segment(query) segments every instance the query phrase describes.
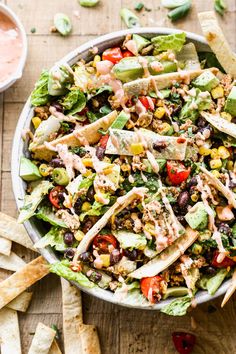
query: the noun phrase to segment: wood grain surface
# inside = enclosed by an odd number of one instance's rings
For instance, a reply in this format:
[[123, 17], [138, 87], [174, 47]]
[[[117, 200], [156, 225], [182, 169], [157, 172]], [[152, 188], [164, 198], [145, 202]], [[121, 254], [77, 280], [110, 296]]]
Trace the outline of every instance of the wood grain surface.
[[[80, 7], [77, 0], [5, 0], [4, 2], [14, 10], [23, 22], [28, 35], [29, 52], [26, 65], [22, 79], [0, 96], [0, 170], [1, 174], [0, 187], [0, 210], [12, 216], [17, 216], [16, 207], [11, 187], [10, 164], [10, 155], [14, 130], [21, 110], [42, 68], [47, 68], [64, 55], [86, 41], [99, 35], [124, 28], [119, 16], [119, 9], [123, 6], [133, 9], [138, 0], [101, 0], [99, 6], [90, 9]], [[84, 294], [83, 301], [84, 321], [88, 324], [97, 325], [103, 354], [134, 354], [138, 353], [149, 354], [171, 354], [176, 353], [172, 343], [171, 335], [173, 331], [183, 330], [195, 333], [197, 337], [197, 343], [193, 353], [204, 354], [231, 354], [236, 353], [236, 340], [235, 333], [236, 307], [233, 298], [222, 311], [220, 307], [221, 299], [199, 306], [188, 315], [180, 318], [173, 318], [157, 312], [132, 310], [110, 304]], [[56, 324], [61, 332], [62, 327], [61, 288], [59, 278], [53, 275], [49, 275], [31, 288], [34, 293], [31, 305], [26, 314], [19, 314], [23, 353], [27, 352], [37, 325], [39, 321], [47, 325]], [[160, 7], [160, 0], [144, 0], [145, 6], [152, 11], [142, 11], [139, 15], [143, 26], [173, 27], [166, 15], [167, 11]], [[197, 11], [212, 10], [214, 0], [193, 0], [193, 7], [190, 14], [185, 19], [175, 23], [175, 27], [189, 31], [201, 33], [197, 18]], [[219, 20], [232, 47], [236, 50], [236, 0], [227, 0], [228, 10], [224, 17]], [[73, 24], [73, 32], [68, 38], [63, 38], [59, 35], [50, 33], [53, 17], [56, 12], [63, 12], [71, 17]], [[14, 245], [13, 250], [26, 261], [33, 259], [35, 254], [19, 246]], [[1, 271], [0, 279], [4, 279], [10, 273]], [[32, 28], [36, 29], [35, 34], [30, 33]]]

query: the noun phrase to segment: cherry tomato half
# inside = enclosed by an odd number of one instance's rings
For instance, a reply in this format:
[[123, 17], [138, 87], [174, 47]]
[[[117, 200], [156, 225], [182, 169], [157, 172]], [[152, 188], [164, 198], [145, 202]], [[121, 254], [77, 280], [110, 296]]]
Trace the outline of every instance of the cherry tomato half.
[[133, 57], [134, 56], [133, 53], [128, 50], [127, 50], [123, 52], [123, 56], [124, 58], [127, 57]]
[[190, 354], [193, 350], [196, 340], [196, 339], [195, 335], [189, 333], [181, 332], [176, 332], [172, 333], [172, 339], [176, 349], [180, 354]]
[[[149, 97], [145, 96], [140, 96], [139, 99], [142, 104], [147, 110], [152, 110], [152, 112], [155, 108], [156, 99], [154, 98]], [[153, 103], [153, 106], [150, 101], [150, 99]]]
[[107, 143], [109, 138], [109, 134], [105, 134], [107, 135], [102, 136], [99, 142], [99, 146], [100, 146], [105, 149], [106, 149]]
[[107, 60], [113, 63], [114, 64], [118, 63], [123, 57], [123, 55], [121, 49], [118, 47], [113, 47], [115, 48], [110, 48], [104, 51], [102, 55], [102, 60]]
[[234, 266], [236, 263], [234, 260], [226, 256], [223, 260], [223, 261], [219, 263], [217, 260], [219, 253], [218, 251], [215, 251], [213, 257], [212, 264], [211, 262], [212, 266], [213, 266], [217, 268], [227, 268], [229, 266]]
[[167, 164], [167, 171], [168, 177], [172, 185], [178, 185], [180, 184], [187, 179], [190, 173], [191, 169], [190, 167], [188, 168], [185, 167], [183, 163], [174, 161], [168, 161]]
[[116, 239], [113, 235], [109, 234], [103, 234], [105, 235], [99, 234], [94, 238], [93, 242], [93, 246], [97, 248], [102, 252], [107, 253], [109, 253], [109, 246], [112, 245], [115, 249], [118, 247], [118, 243]]
[[144, 296], [152, 303], [158, 302], [157, 301], [156, 295], [160, 294], [160, 281], [164, 280], [163, 279], [162, 277], [157, 275], [157, 276], [142, 278], [140, 282], [141, 290]]
[[53, 206], [59, 209], [60, 208], [61, 208], [60, 204], [59, 204], [60, 202], [59, 193], [61, 193], [65, 190], [63, 186], [58, 186], [54, 187], [50, 192], [49, 195], [49, 199]]

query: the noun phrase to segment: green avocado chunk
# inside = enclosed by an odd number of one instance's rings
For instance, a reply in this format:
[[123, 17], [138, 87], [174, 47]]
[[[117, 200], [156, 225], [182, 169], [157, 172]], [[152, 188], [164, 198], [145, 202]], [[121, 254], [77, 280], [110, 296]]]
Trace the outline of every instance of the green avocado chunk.
[[198, 77], [193, 81], [192, 80], [192, 85], [195, 87], [199, 88], [202, 91], [209, 91], [209, 92], [219, 84], [219, 79], [210, 71], [205, 71]]
[[[126, 57], [128, 58], [124, 58], [118, 63], [113, 67], [113, 72], [115, 77], [123, 82], [127, 82], [135, 80], [139, 78], [142, 78], [144, 74], [144, 69], [141, 63], [140, 62], [138, 57]], [[154, 56], [146, 56], [142, 58], [146, 58], [148, 65], [148, 69], [151, 75], [157, 75], [165, 73], [174, 72], [178, 71], [177, 70], [177, 66], [175, 62], [171, 61], [161, 61], [162, 67], [163, 65], [163, 70], [161, 71], [156, 71], [151, 67], [151, 63], [155, 61], [160, 61]]]
[[20, 166], [20, 177], [24, 180], [28, 182], [30, 181], [34, 181], [39, 179], [42, 177], [39, 172], [38, 167], [30, 160], [24, 157], [21, 157]]
[[206, 228], [208, 221], [208, 215], [205, 209], [203, 202], [198, 202], [193, 206], [185, 216], [185, 218], [187, 222], [192, 229], [196, 229], [201, 230], [205, 228]]
[[137, 34], [133, 34], [133, 40], [135, 41], [137, 48], [138, 52], [142, 50], [145, 47], [151, 43], [149, 40]]
[[188, 288], [184, 287], [170, 287], [172, 288], [167, 288], [166, 292], [163, 296], [163, 299], [167, 299], [169, 297], [178, 297], [186, 295], [188, 295]]
[[236, 86], [233, 86], [233, 87], [227, 99], [225, 107], [225, 111], [229, 113], [234, 116], [236, 116]]

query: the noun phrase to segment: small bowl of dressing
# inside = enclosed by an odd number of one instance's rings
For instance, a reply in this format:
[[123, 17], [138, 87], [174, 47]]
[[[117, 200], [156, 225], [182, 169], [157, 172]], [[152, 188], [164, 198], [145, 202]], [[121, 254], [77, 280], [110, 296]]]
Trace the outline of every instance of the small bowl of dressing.
[[17, 79], [21, 78], [23, 69], [25, 64], [27, 53], [27, 39], [24, 27], [19, 20], [12, 10], [4, 4], [0, 4], [0, 92], [4, 91], [12, 85]]

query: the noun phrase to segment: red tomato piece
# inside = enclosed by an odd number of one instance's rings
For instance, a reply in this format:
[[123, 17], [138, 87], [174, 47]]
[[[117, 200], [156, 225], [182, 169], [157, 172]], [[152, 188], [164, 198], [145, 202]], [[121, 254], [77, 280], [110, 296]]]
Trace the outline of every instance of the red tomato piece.
[[104, 51], [102, 55], [102, 60], [107, 60], [113, 63], [114, 64], [118, 63], [123, 57], [123, 55], [121, 49], [118, 47], [113, 47], [115, 48], [110, 48]]
[[[152, 110], [152, 112], [155, 108], [154, 105], [155, 107], [156, 100], [157, 99], [145, 96], [140, 96], [139, 99], [142, 104], [147, 110]], [[153, 103], [153, 106], [150, 101], [150, 99]]]
[[217, 251], [215, 251], [213, 257], [212, 264], [211, 262], [212, 266], [213, 266], [217, 268], [226, 268], [230, 266], [234, 266], [236, 263], [234, 260], [226, 256], [223, 260], [223, 261], [219, 263], [217, 259], [219, 254], [219, 252]]
[[111, 234], [107, 234], [101, 235], [103, 234], [99, 234], [94, 238], [93, 242], [93, 246], [97, 248], [102, 252], [105, 253], [109, 253], [109, 247], [110, 245], [114, 247], [115, 249], [118, 248], [118, 242], [116, 238], [112, 235]]
[[188, 168], [185, 167], [183, 163], [175, 161], [168, 161], [167, 164], [167, 171], [168, 177], [172, 185], [178, 185], [182, 183], [184, 181], [186, 181], [190, 173], [191, 169], [190, 167]]
[[106, 149], [107, 143], [109, 138], [109, 134], [105, 134], [107, 135], [102, 136], [100, 140], [99, 145], [100, 146], [105, 149]]
[[144, 296], [152, 303], [154, 303], [158, 301], [159, 300], [155, 297], [159, 294], [160, 294], [160, 281], [164, 280], [163, 279], [162, 277], [157, 275], [157, 276], [142, 278], [140, 282], [141, 290]]
[[58, 186], [54, 187], [50, 192], [49, 195], [49, 199], [51, 203], [54, 207], [59, 208], [57, 209], [61, 208], [60, 204], [59, 204], [60, 202], [59, 193], [61, 193], [65, 190], [63, 186]]
[[134, 56], [134, 54], [128, 50], [127, 50], [123, 52], [123, 57], [125, 58], [126, 57], [130, 57]]
[[195, 335], [189, 333], [181, 332], [176, 332], [172, 333], [172, 339], [176, 349], [180, 354], [190, 354], [193, 350], [196, 340], [196, 339]]

